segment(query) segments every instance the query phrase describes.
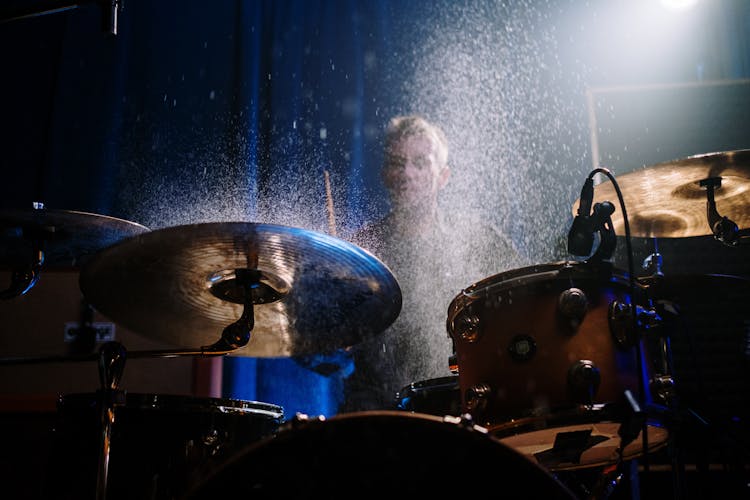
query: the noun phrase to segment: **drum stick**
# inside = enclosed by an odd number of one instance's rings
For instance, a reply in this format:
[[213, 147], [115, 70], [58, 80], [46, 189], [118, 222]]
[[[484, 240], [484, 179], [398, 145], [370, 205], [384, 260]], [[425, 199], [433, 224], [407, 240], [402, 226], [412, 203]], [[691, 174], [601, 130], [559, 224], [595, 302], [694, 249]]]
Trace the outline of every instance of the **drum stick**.
[[326, 170], [324, 170], [324, 176], [326, 192], [326, 201], [328, 217], [329, 231], [330, 235], [337, 236], [334, 208], [331, 189], [329, 172]]

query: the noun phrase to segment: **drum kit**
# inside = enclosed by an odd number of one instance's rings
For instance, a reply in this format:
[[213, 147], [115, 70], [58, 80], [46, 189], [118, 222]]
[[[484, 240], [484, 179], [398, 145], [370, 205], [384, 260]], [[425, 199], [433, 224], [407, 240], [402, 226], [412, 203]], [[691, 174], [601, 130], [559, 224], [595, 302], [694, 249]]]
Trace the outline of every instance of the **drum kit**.
[[[268, 491], [346, 493], [359, 486], [383, 493], [383, 480], [397, 491], [425, 492], [425, 484], [449, 469], [467, 476], [440, 486], [440, 491], [466, 492], [501, 466], [527, 487], [548, 498], [576, 498], [552, 473], [607, 467], [606, 484], [622, 480], [622, 464], [665, 447], [673, 433], [676, 379], [670, 355], [670, 338], [663, 325], [665, 294], [685, 286], [734, 287], [746, 294], [749, 281], [739, 276], [699, 275], [685, 283], [662, 273], [660, 254], [651, 254], [644, 277], [611, 265], [615, 234], [653, 238], [711, 236], [725, 246], [741, 246], [750, 225], [750, 150], [694, 156], [660, 164], [614, 178], [605, 168], [593, 171], [573, 208], [575, 219], [569, 235], [569, 252], [589, 258], [536, 265], [497, 274], [468, 285], [454, 297], [447, 311], [446, 328], [453, 345], [450, 376], [414, 382], [395, 395], [396, 409], [312, 419], [301, 415], [285, 421], [282, 407], [266, 403], [129, 393], [120, 386], [126, 358], [193, 356], [287, 357], [329, 352], [350, 347], [385, 331], [401, 312], [401, 289], [388, 268], [374, 255], [337, 237], [293, 227], [245, 222], [202, 223], [151, 230], [135, 223], [88, 213], [48, 209], [39, 203], [29, 210], [2, 210], [0, 260], [10, 271], [11, 283], [1, 296], [5, 301], [32, 292], [46, 268], [78, 268], [81, 293], [98, 311], [132, 330], [176, 348], [130, 352], [117, 342], [105, 342], [98, 352], [69, 358], [4, 358], [0, 364], [98, 361], [101, 387], [97, 394], [72, 394], [59, 398], [64, 449], [80, 448], [97, 455], [95, 480], [85, 487], [99, 498], [151, 496], [200, 498]], [[371, 472], [387, 463], [406, 467], [382, 480]], [[143, 461], [144, 452], [170, 437], [152, 461]], [[84, 447], [78, 437], [86, 427], [98, 430]], [[610, 181], [593, 186], [595, 173], [607, 174]], [[168, 483], [154, 487], [153, 478], [161, 473]], [[619, 198], [621, 211], [608, 200]], [[599, 249], [589, 253], [598, 235]]]
[[[675, 436], [686, 413], [703, 422], [701, 416], [681, 405], [671, 349], [671, 316], [689, 289], [720, 296], [733, 295], [744, 305], [750, 295], [750, 277], [718, 274], [665, 275], [658, 251], [644, 259], [644, 276], [635, 276], [631, 259], [627, 272], [611, 264], [617, 234], [645, 238], [711, 237], [724, 246], [737, 247], [747, 239], [750, 222], [750, 151], [740, 150], [693, 156], [656, 165], [615, 178], [604, 168], [592, 171], [572, 209], [575, 217], [568, 236], [568, 252], [588, 259], [549, 263], [503, 272], [471, 284], [454, 297], [448, 309], [446, 326], [455, 350], [450, 363], [453, 376], [413, 382], [395, 395], [399, 409], [434, 414], [469, 415], [497, 439], [558, 475], [598, 469], [605, 472], [593, 484], [572, 484], [573, 489], [593, 499], [611, 494], [611, 485], [622, 480], [624, 464], [640, 458], [645, 464], [649, 455], [670, 445], [676, 457]], [[609, 181], [593, 186], [596, 173], [609, 174]], [[673, 464], [675, 476], [684, 472], [682, 463]], [[614, 210], [612, 199], [620, 201], [620, 211]], [[628, 220], [625, 204], [634, 215]], [[599, 247], [591, 253], [598, 236]]]
[[[3, 232], [3, 262], [10, 267], [11, 283], [3, 295], [6, 300], [32, 292], [46, 266], [79, 268], [79, 285], [85, 298], [100, 312], [132, 330], [176, 348], [129, 352], [123, 344], [114, 341], [104, 342], [96, 353], [67, 356], [3, 358], [0, 364], [98, 361], [101, 389], [95, 394], [70, 394], [60, 397], [57, 429], [60, 443], [54, 453], [63, 465], [73, 457], [98, 456], [95, 471], [77, 466], [55, 472], [56, 485], [71, 484], [70, 499], [88, 490], [100, 498], [176, 497], [198, 469], [207, 468], [252, 439], [272, 433], [283, 420], [283, 408], [269, 403], [129, 393], [121, 387], [126, 359], [189, 356], [220, 356], [277, 357], [300, 356], [346, 348], [384, 330], [401, 311], [401, 288], [386, 266], [365, 250], [336, 237], [292, 227], [240, 222], [194, 224], [151, 231], [138, 224], [94, 214], [48, 209], [39, 204], [28, 210], [3, 210], [0, 215]], [[148, 460], [138, 456], [145, 448], [151, 452]], [[85, 430], [99, 429], [93, 438]]]

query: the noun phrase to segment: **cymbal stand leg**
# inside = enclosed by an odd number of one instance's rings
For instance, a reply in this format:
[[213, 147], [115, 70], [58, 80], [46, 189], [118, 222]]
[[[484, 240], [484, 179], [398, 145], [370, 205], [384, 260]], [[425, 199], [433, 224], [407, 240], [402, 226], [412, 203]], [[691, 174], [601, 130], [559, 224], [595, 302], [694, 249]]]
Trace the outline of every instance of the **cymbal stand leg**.
[[107, 492], [112, 431], [115, 418], [115, 408], [124, 404], [124, 392], [118, 388], [123, 375], [126, 358], [126, 349], [119, 342], [107, 342], [100, 347], [99, 370], [101, 387], [100, 392], [100, 399], [101, 445], [98, 463], [96, 500], [105, 500]]

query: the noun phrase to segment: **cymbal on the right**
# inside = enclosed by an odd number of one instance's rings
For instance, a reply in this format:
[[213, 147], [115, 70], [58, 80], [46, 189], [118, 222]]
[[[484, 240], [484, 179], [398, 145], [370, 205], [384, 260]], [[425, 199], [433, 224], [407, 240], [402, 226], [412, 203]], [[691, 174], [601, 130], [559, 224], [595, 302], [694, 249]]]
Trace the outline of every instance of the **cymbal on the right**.
[[[699, 182], [709, 178], [721, 178], [721, 185], [714, 190], [717, 212], [735, 222], [740, 229], [750, 227], [750, 149], [694, 155], [649, 166], [614, 178], [620, 189], [627, 212], [631, 236], [637, 237], [681, 238], [713, 234], [707, 218], [707, 190]], [[614, 184], [608, 179], [594, 187], [594, 203], [610, 200], [615, 206], [615, 212], [612, 216], [612, 224], [617, 235], [625, 235], [624, 219]], [[575, 216], [580, 200], [576, 200], [572, 208]]]

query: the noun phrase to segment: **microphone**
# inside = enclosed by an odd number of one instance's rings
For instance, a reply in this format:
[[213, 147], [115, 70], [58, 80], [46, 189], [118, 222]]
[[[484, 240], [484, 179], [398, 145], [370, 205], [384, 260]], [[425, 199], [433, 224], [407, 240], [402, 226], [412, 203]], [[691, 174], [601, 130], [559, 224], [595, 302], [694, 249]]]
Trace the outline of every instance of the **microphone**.
[[593, 178], [589, 176], [582, 187], [577, 214], [574, 219], [568, 234], [568, 249], [569, 253], [579, 256], [586, 256], [590, 255], [593, 247], [594, 239], [594, 231], [593, 222], [591, 216], [591, 209], [594, 195]]

